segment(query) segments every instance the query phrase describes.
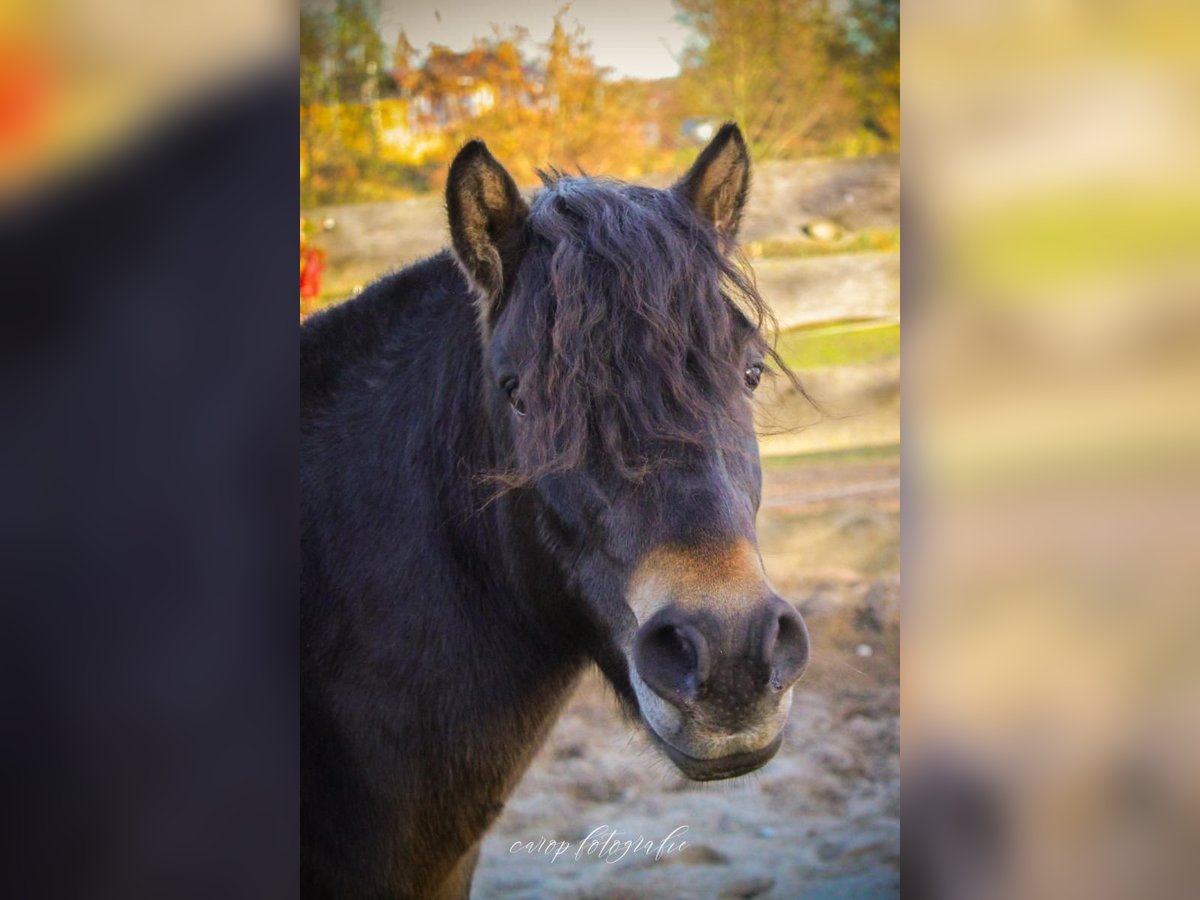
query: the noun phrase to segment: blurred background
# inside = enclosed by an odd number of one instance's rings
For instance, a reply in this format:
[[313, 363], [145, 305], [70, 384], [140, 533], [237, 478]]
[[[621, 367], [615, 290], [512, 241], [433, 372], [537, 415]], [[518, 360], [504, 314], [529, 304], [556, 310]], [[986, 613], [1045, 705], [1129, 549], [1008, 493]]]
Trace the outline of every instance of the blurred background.
[[[552, 166], [666, 186], [681, 175], [724, 121], [739, 122], [754, 159], [753, 189], [740, 238], [779, 324], [777, 347], [825, 409], [821, 415], [779, 378], [759, 392], [766, 495], [760, 519], [761, 548], [770, 578], [804, 612], [814, 635], [814, 662], [797, 692], [784, 749], [760, 774], [733, 783], [703, 786], [686, 782], [620, 720], [615, 703], [597, 678], [584, 683], [485, 844], [475, 889], [481, 897], [707, 897], [896, 896], [899, 882], [899, 356], [900, 346], [899, 9], [897, 0], [741, 0], [408, 3], [385, 0], [306, 0], [301, 5], [300, 191], [302, 214], [302, 315], [344, 300], [379, 275], [448, 245], [442, 194], [448, 164], [465, 140], [480, 136], [524, 189], [538, 185], [536, 169]], [[658, 861], [631, 856], [618, 863], [509, 852], [514, 843], [547, 839], [577, 842], [603, 824], [654, 841], [685, 825], [689, 849]]]
[[906, 489], [915, 491], [904, 526], [906, 597], [904, 641], [905, 884], [916, 896], [1097, 898], [1195, 896], [1200, 864], [1200, 684], [1195, 641], [1200, 632], [1200, 323], [1200, 10], [1195, 3], [1060, 0], [1034, 3], [912, 1], [904, 6], [905, 217], [918, 251], [906, 260], [906, 397], [917, 405], [905, 428]]

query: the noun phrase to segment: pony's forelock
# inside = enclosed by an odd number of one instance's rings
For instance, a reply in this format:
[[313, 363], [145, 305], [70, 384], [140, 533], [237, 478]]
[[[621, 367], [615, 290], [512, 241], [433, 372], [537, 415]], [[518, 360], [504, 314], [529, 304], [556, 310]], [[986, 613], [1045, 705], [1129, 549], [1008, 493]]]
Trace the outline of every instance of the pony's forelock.
[[775, 369], [797, 381], [768, 343], [775, 324], [744, 258], [712, 228], [698, 218], [679, 194], [594, 178], [575, 177], [554, 170], [541, 174], [545, 187], [531, 202], [526, 250], [502, 316], [510, 316], [511, 351], [528, 415], [516, 426], [522, 430], [516, 469], [496, 475], [505, 484], [527, 483], [546, 474], [606, 465], [626, 480], [640, 481], [658, 468], [718, 442], [742, 402], [742, 352], [746, 341], [756, 342]]

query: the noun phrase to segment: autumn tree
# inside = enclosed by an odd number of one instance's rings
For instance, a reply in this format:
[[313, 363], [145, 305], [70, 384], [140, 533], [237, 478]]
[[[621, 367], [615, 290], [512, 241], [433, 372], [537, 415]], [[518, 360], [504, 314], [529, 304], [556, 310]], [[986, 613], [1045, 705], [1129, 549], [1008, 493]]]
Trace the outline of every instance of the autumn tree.
[[379, 141], [378, 98], [382, 80], [390, 78], [385, 67], [385, 48], [376, 24], [378, 0], [339, 0], [331, 11], [302, 7], [300, 21], [301, 171], [310, 181], [302, 186], [302, 196], [320, 196], [330, 185], [351, 183], [377, 165]]
[[479, 67], [480, 77], [487, 81], [497, 92], [499, 105], [505, 106], [530, 102], [532, 86], [526, 72], [521, 46], [528, 40], [528, 30], [515, 26], [507, 31], [495, 30], [493, 36], [487, 39], [477, 39], [471, 53], [478, 54], [480, 59]]
[[[341, 0], [332, 12], [302, 15], [302, 153], [313, 163], [302, 168], [302, 196], [313, 202], [387, 196], [388, 191], [438, 190], [454, 151], [468, 139], [482, 135], [523, 186], [537, 182], [535, 169], [555, 165], [574, 172], [576, 168], [630, 178], [671, 167], [672, 153], [663, 149], [662, 111], [669, 105], [675, 116], [674, 94], [666, 84], [612, 80], [610, 72], [596, 64], [580, 25], [567, 22], [568, 8], [555, 15], [547, 41], [535, 42], [526, 28], [493, 28], [490, 35], [477, 38], [465, 52], [433, 44], [419, 51], [401, 30], [394, 45], [385, 51], [375, 26], [372, 0]], [[384, 105], [373, 101], [372, 62], [378, 74], [384, 57], [388, 62], [387, 76], [401, 89], [407, 121], [419, 134], [413, 157], [400, 164], [388, 151], [396, 137], [373, 124], [372, 111]]]
[[580, 26], [566, 23], [566, 8], [555, 16], [548, 40], [539, 44], [528, 40], [528, 31], [495, 32], [491, 38], [479, 39], [466, 54], [454, 54], [441, 48], [432, 48], [423, 70], [421, 93], [433, 97], [438, 90], [450, 90], [451, 75], [468, 75], [488, 84], [497, 94], [497, 102], [491, 110], [474, 118], [459, 115], [447, 131], [453, 147], [472, 136], [485, 135], [494, 154], [504, 159], [519, 182], [527, 185], [536, 181], [535, 168], [556, 165], [572, 170], [576, 167], [633, 177], [644, 159], [641, 122], [629, 120], [628, 111], [614, 100], [615, 86], [607, 80], [608, 71], [596, 64]]
[[863, 126], [886, 140], [895, 141], [899, 138], [900, 116], [900, 47], [899, 32], [900, 0], [851, 0], [844, 16], [844, 31], [837, 58], [847, 77]]
[[335, 35], [333, 50], [338, 100], [344, 103], [364, 102], [377, 90], [386, 68], [385, 62], [386, 50], [377, 26], [378, 12], [378, 0], [338, 0], [334, 13]]
[[680, 86], [684, 104], [698, 115], [737, 120], [757, 156], [782, 156], [810, 149], [829, 139], [852, 118], [853, 110], [844, 79], [839, 75], [832, 50], [837, 46], [838, 24], [826, 0], [764, 0], [751, 4], [738, 0], [675, 0], [682, 21], [693, 29], [694, 38], [683, 54]]
[[299, 36], [300, 52], [300, 146], [302, 171], [312, 173], [314, 158], [314, 145], [322, 137], [315, 113], [316, 105], [327, 101], [331, 93], [327, 69], [327, 63], [330, 57], [332, 34], [329, 19], [323, 14], [302, 9], [300, 15], [300, 32]]
[[412, 45], [405, 30], [401, 28], [392, 55], [392, 76], [400, 88], [404, 89], [415, 71], [414, 63], [417, 57], [417, 48]]
[[330, 56], [331, 44], [331, 31], [329, 19], [321, 13], [301, 10], [299, 24], [300, 72], [300, 100], [302, 105], [306, 106], [327, 100], [329, 95], [326, 63]]
[[589, 132], [594, 132], [603, 114], [602, 77], [591, 56], [581, 27], [567, 28], [564, 22], [566, 9], [555, 14], [551, 35], [545, 46], [545, 90], [548, 107], [551, 144], [548, 150], [551, 158], [561, 162], [576, 161], [582, 153], [586, 153]]

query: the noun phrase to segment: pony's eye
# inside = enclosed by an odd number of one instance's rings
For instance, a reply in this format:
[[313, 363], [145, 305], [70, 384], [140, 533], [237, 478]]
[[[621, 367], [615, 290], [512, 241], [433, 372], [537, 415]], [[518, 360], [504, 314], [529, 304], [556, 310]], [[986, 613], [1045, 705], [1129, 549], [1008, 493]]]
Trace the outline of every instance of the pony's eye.
[[752, 391], [756, 389], [760, 383], [764, 369], [762, 364], [753, 364], [746, 369], [744, 374], [747, 387]]
[[516, 378], [509, 378], [503, 382], [502, 387], [506, 393], [510, 404], [515, 414], [520, 417], [524, 417], [528, 413], [523, 400], [519, 397], [518, 390], [518, 382]]

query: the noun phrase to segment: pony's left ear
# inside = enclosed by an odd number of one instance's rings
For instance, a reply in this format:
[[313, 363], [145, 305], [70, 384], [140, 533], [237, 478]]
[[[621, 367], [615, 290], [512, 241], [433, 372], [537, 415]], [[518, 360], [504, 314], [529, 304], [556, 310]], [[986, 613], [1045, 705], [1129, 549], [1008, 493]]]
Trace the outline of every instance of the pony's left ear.
[[686, 175], [676, 185], [674, 189], [682, 193], [699, 215], [714, 225], [720, 233], [732, 239], [736, 236], [747, 197], [750, 183], [750, 159], [744, 139], [737, 125], [731, 122], [724, 125], [701, 154]]
[[514, 263], [522, 227], [528, 215], [528, 208], [511, 176], [494, 158], [482, 141], [473, 140], [462, 148], [451, 165], [446, 190], [446, 201], [453, 248], [458, 261], [471, 284], [476, 288], [487, 311], [499, 298], [502, 291], [505, 267]]

